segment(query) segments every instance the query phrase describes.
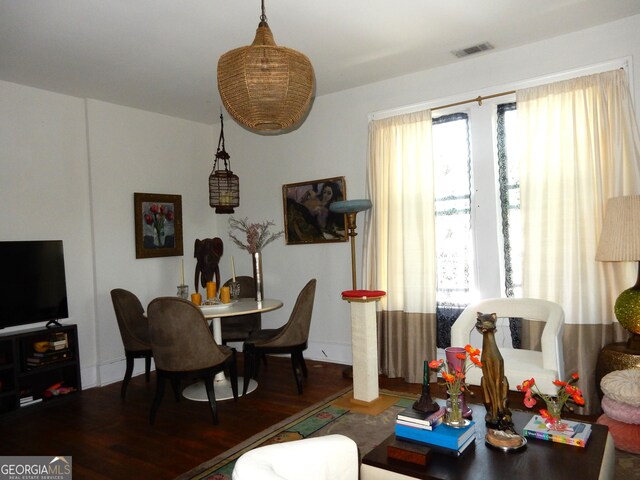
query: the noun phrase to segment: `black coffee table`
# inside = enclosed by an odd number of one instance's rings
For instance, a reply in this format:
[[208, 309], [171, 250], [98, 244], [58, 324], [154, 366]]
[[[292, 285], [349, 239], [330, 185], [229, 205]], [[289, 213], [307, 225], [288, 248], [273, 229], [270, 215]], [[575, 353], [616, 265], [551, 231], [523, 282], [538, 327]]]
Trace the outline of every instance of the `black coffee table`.
[[[380, 445], [364, 456], [361, 468], [361, 480], [394, 479], [405, 479], [410, 478], [435, 480], [454, 479], [473, 479], [484, 480], [488, 479], [549, 480], [555, 479], [564, 480], [575, 478], [582, 480], [603, 480], [613, 478], [615, 466], [615, 456], [613, 442], [608, 433], [608, 426], [592, 424], [593, 430], [585, 448], [542, 440], [527, 438], [527, 446], [517, 452], [505, 452], [486, 445], [484, 439], [486, 432], [484, 421], [485, 410], [483, 406], [471, 405], [476, 423], [476, 434], [475, 447], [470, 448], [459, 458], [433, 452], [428, 465], [423, 467], [387, 458], [387, 444], [395, 439], [395, 435], [391, 435]], [[515, 429], [520, 433], [533, 414], [523, 412], [512, 412]]]

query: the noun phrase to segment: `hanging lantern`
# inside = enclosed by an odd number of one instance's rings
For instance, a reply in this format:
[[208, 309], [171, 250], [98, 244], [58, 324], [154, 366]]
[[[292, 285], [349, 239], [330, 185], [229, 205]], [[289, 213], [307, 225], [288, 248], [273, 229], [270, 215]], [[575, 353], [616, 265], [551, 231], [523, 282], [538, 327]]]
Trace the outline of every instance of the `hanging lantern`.
[[224, 139], [223, 117], [221, 113], [221, 130], [213, 170], [209, 178], [209, 202], [211, 207], [215, 209], [215, 213], [222, 214], [230, 214], [234, 213], [234, 208], [239, 206], [239, 177], [230, 170], [230, 155], [225, 151]]
[[313, 68], [310, 61], [304, 54], [292, 49], [276, 45], [265, 14], [264, 0], [262, 0], [262, 13], [253, 44], [229, 51], [221, 56], [218, 63], [218, 89], [225, 108], [234, 119], [247, 128], [257, 131], [276, 133], [292, 129], [304, 120], [312, 102], [315, 80]]

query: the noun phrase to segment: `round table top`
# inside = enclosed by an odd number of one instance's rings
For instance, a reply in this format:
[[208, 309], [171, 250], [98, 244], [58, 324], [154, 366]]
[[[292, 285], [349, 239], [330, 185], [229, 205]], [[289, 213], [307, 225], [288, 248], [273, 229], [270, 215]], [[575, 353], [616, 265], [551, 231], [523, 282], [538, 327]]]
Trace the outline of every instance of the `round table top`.
[[242, 298], [228, 304], [202, 305], [199, 307], [206, 318], [219, 318], [231, 316], [246, 315], [254, 313], [262, 313], [278, 309], [283, 306], [283, 302], [276, 299], [265, 299], [260, 302], [250, 298]]

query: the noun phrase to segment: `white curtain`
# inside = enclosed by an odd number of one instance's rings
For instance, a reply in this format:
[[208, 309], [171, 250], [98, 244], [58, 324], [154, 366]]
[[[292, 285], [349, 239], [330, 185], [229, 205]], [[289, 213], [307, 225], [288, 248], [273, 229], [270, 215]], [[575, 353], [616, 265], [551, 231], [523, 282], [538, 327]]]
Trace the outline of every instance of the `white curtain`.
[[378, 331], [381, 372], [391, 377], [402, 377], [410, 383], [422, 383], [424, 360], [436, 358], [436, 291], [434, 187], [431, 134], [431, 112], [427, 110], [371, 122], [369, 126], [369, 152], [367, 176], [369, 197], [373, 205], [365, 218], [363, 277], [365, 288], [383, 290], [388, 294], [379, 304]]
[[599, 405], [595, 388], [595, 369], [598, 350], [622, 332], [612, 327], [614, 302], [620, 292], [634, 284], [637, 267], [635, 263], [604, 263], [594, 261], [607, 200], [612, 197], [640, 193], [640, 140], [625, 73], [622, 69], [518, 91], [516, 95], [520, 141], [521, 205], [524, 232], [523, 293], [525, 297], [542, 298], [557, 302], [564, 308], [566, 319], [564, 348], [566, 372], [580, 371], [581, 385], [587, 400], [587, 412], [594, 412]]

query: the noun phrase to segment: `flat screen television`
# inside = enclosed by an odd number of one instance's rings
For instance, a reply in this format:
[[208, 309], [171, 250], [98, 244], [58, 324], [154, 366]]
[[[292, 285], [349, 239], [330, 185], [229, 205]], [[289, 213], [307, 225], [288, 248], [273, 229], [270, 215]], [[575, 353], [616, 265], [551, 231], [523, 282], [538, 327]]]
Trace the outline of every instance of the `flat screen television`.
[[68, 317], [68, 309], [63, 244], [60, 239], [42, 241], [0, 241], [0, 329], [12, 326], [46, 322], [48, 327], [59, 325], [58, 320]]

